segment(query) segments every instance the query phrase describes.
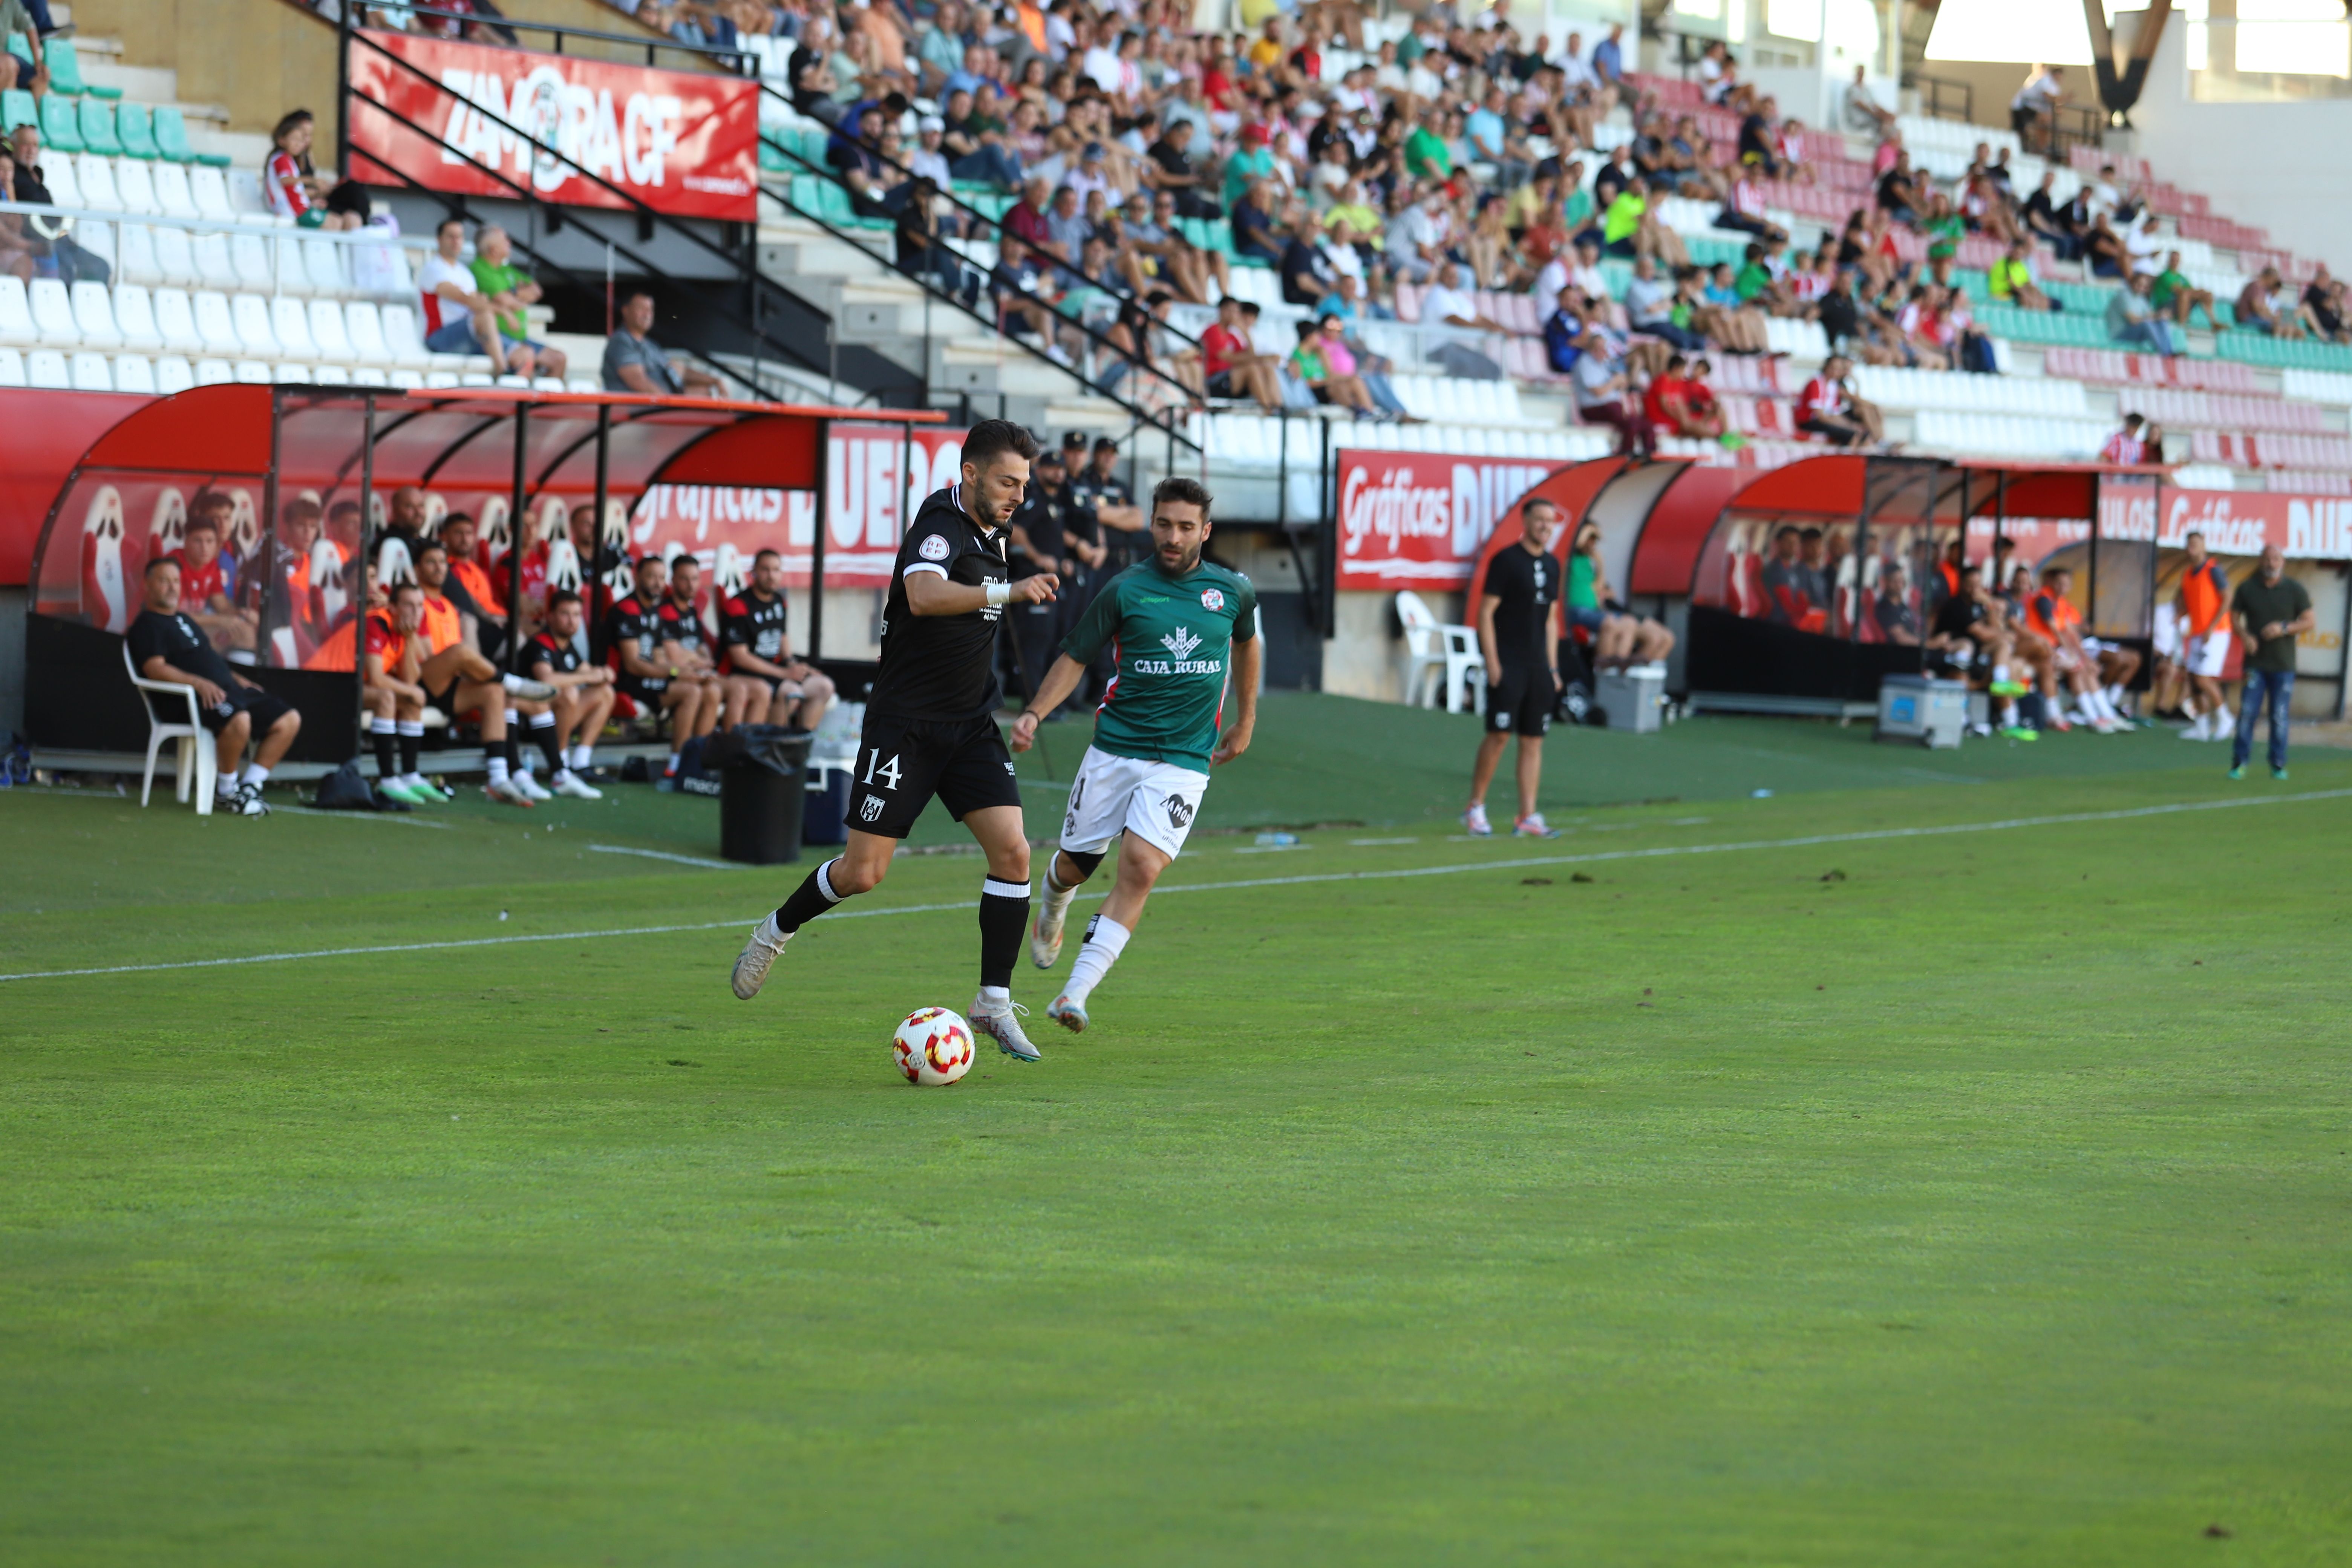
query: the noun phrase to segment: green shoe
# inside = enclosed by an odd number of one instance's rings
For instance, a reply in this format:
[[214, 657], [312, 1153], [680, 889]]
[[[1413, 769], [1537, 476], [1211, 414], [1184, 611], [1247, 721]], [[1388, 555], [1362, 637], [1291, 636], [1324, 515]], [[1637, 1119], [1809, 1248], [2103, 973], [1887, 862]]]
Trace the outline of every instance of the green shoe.
[[2286, 781], [2289, 776], [2288, 770], [2284, 767], [2279, 767], [2272, 769], [2272, 775], [2274, 781], [2283, 782]]
[[2030, 689], [2025, 684], [2011, 680], [1992, 682], [1988, 689], [1991, 694], [2000, 696], [2013, 698], [2027, 694]]
[[2009, 726], [1999, 731], [2002, 736], [2012, 741], [2032, 742], [2038, 740], [2039, 731], [2032, 728], [2024, 726]]
[[387, 797], [412, 806], [425, 803], [425, 797], [407, 785], [397, 781], [379, 781], [376, 785], [378, 792]]
[[2245, 767], [2242, 765], [2234, 765], [2228, 770], [2227, 777], [2232, 780], [2242, 780], [2245, 776]]

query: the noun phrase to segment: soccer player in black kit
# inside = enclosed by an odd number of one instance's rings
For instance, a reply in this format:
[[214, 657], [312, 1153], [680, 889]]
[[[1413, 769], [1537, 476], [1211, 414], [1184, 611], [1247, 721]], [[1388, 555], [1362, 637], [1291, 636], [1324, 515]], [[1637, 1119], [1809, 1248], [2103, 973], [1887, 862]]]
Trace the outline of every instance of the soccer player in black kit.
[[926, 499], [901, 542], [887, 599], [877, 677], [870, 693], [850, 805], [848, 843], [843, 855], [819, 867], [782, 905], [755, 929], [735, 963], [731, 985], [740, 999], [755, 997], [773, 963], [800, 926], [881, 882], [898, 847], [933, 795], [974, 835], [988, 860], [980, 903], [981, 980], [969, 1021], [1017, 1060], [1037, 1060], [1008, 990], [1030, 912], [1029, 852], [1013, 763], [994, 716], [1002, 700], [993, 668], [998, 626], [1007, 605], [1052, 601], [1059, 582], [1049, 571], [1012, 582], [1007, 563], [1008, 524], [1022, 504], [1036, 446], [1024, 428], [991, 419], [971, 427], [961, 448], [961, 482]]
[[1487, 729], [1476, 753], [1470, 803], [1463, 816], [1467, 833], [1474, 837], [1492, 836], [1484, 800], [1512, 731], [1518, 735], [1517, 784], [1519, 811], [1513, 828], [1515, 837], [1557, 837], [1537, 808], [1542, 743], [1561, 689], [1558, 670], [1559, 608], [1565, 575], [1561, 563], [1548, 549], [1560, 517], [1557, 507], [1547, 500], [1530, 499], [1520, 506], [1523, 537], [1517, 544], [1500, 550], [1489, 563], [1475, 618], [1487, 682]]

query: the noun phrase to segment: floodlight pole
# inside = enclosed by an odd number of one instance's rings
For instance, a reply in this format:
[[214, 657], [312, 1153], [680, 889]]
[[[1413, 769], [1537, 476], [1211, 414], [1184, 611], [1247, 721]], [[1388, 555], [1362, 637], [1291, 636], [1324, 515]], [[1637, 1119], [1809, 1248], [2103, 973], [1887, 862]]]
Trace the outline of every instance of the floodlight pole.
[[526, 503], [528, 424], [529, 405], [519, 400], [516, 405], [509, 523], [509, 551], [507, 569], [509, 582], [506, 659], [509, 670], [520, 670], [520, 647], [523, 531], [527, 521]]

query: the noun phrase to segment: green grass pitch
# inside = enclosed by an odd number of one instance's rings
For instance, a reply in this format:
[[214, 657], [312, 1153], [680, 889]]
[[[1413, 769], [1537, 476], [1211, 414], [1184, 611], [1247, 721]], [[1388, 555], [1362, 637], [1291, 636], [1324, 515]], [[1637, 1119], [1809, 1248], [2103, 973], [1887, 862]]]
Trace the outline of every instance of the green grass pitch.
[[[1289, 851], [1201, 833], [1073, 1040], [1038, 1021], [1043, 1066], [985, 1056], [959, 1087], [917, 1090], [893, 1075], [887, 1042], [900, 1014], [971, 997], [976, 859], [909, 855], [861, 909], [808, 928], [750, 1006], [725, 987], [741, 931], [802, 874], [681, 864], [715, 850], [714, 808], [637, 789], [526, 816], [464, 803], [412, 822], [297, 815], [236, 823], [84, 793], [0, 795], [0, 1562], [11, 1564], [2352, 1564], [2352, 757], [2305, 750], [2289, 784], [2223, 781], [2221, 752], [2157, 734], [1909, 752], [1819, 725], [1700, 721], [1650, 738], [1564, 733], [1551, 746], [1557, 843], [1450, 839], [1475, 721], [1280, 697], [1252, 754], [1212, 788], [1208, 826], [1326, 822]], [[1084, 734], [1066, 724], [1025, 767], [1044, 833]], [[60, 972], [363, 948], [390, 951], [115, 974]], [[1041, 1011], [1051, 983], [1024, 965], [1016, 993]]]

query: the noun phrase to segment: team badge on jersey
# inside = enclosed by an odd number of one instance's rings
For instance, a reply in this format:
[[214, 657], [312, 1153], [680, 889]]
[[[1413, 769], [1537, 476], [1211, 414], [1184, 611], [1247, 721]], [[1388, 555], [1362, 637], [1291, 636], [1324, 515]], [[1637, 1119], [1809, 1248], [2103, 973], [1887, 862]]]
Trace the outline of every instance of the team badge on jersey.
[[942, 561], [948, 558], [951, 548], [944, 535], [933, 534], [924, 539], [918, 551], [924, 559], [934, 562]]
[[1204, 609], [1213, 613], [1221, 610], [1225, 601], [1221, 590], [1213, 587], [1204, 589], [1201, 593], [1201, 602]]

